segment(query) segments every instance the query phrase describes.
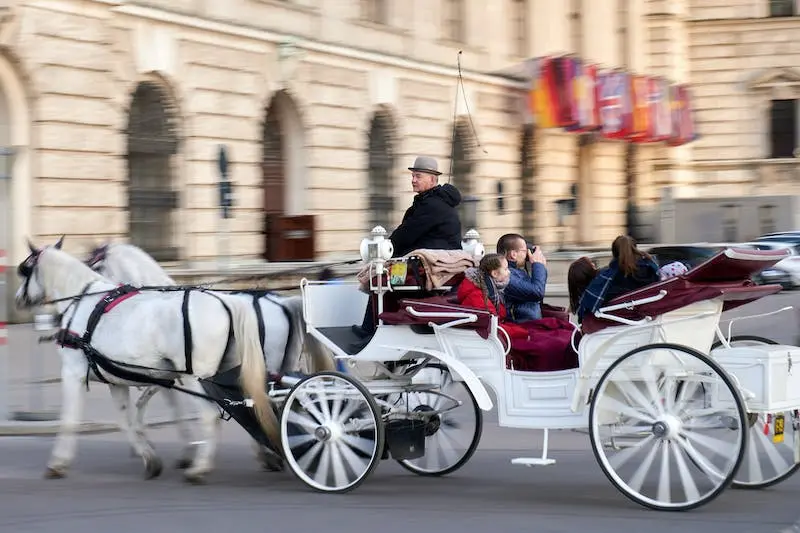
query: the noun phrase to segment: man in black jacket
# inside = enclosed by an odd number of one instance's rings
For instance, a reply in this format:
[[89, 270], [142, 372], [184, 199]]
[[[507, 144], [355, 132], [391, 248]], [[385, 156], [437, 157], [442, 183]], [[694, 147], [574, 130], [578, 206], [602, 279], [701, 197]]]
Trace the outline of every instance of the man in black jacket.
[[461, 224], [456, 208], [461, 200], [461, 195], [457, 188], [450, 184], [438, 185], [438, 162], [432, 157], [421, 156], [416, 158], [413, 166], [409, 168], [412, 178], [412, 187], [416, 195], [411, 206], [406, 211], [401, 223], [390, 236], [396, 257], [401, 257], [417, 249], [461, 249]]
[[[457, 188], [450, 184], [438, 185], [438, 177], [441, 173], [435, 158], [424, 156], [420, 156], [415, 159], [413, 166], [408, 168], [411, 172], [413, 189], [416, 194], [411, 206], [406, 210], [402, 222], [389, 237], [393, 245], [395, 257], [401, 257], [417, 249], [461, 249], [461, 222], [456, 208], [461, 200], [461, 195]], [[376, 325], [373, 309], [373, 298], [371, 297], [362, 325], [353, 327], [354, 332], [364, 339], [369, 338], [374, 333]], [[357, 344], [359, 349], [367, 344], [365, 340]]]

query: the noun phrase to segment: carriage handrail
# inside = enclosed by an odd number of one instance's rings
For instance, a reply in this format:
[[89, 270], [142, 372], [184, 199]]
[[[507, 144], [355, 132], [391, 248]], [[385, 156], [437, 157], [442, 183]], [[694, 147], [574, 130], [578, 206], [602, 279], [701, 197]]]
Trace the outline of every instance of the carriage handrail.
[[661, 289], [658, 294], [650, 297], [634, 300], [600, 308], [595, 312], [595, 316], [599, 316], [598, 313], [605, 313], [622, 309], [631, 310], [637, 306], [658, 301], [664, 298], [667, 294], [667, 290]]
[[511, 341], [510, 336], [507, 331], [499, 325], [498, 324], [497, 329], [497, 330], [502, 331], [505, 336], [507, 340], [507, 348], [506, 346], [505, 351], [503, 354], [504, 357], [508, 355], [510, 353], [511, 349]]
[[608, 320], [627, 325], [634, 326], [644, 324], [652, 320], [652, 317], [646, 317], [640, 320], [635, 320], [627, 319], [607, 313], [613, 311], [621, 309], [631, 310], [636, 306], [654, 302], [661, 300], [667, 295], [667, 291], [662, 289], [658, 294], [653, 296], [600, 308], [594, 314], [595, 317]]
[[[733, 323], [738, 320], [743, 320], [764, 317], [769, 316], [793, 309], [795, 307], [791, 305], [772, 311], [758, 314], [732, 318], [728, 324], [728, 328], [727, 337], [720, 339], [727, 348], [731, 348], [729, 344], [731, 336]], [[717, 326], [718, 334], [722, 333]]]
[[[468, 323], [476, 322], [478, 318], [476, 314], [471, 313], [457, 312], [445, 313], [447, 312], [423, 312], [417, 311], [410, 305], [406, 307], [406, 311], [413, 316], [423, 318], [451, 318], [455, 320], [438, 326], [442, 329], [448, 328]], [[429, 323], [429, 325], [434, 326], [434, 323]]]

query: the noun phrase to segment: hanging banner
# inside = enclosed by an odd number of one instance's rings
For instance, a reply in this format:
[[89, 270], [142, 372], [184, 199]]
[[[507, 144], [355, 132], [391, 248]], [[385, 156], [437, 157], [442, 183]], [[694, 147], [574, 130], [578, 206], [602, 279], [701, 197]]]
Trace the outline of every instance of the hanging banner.
[[573, 95], [572, 108], [575, 115], [575, 122], [565, 129], [570, 132], [581, 133], [595, 131], [600, 128], [600, 122], [597, 105], [598, 101], [599, 89], [597, 81], [597, 65], [586, 64], [579, 58], [574, 58], [575, 66], [575, 75], [573, 79]]
[[667, 141], [668, 146], [682, 146], [697, 139], [698, 135], [696, 134], [695, 127], [688, 88], [685, 84], [677, 84], [672, 86], [671, 90], [672, 108], [672, 115], [671, 134]]
[[650, 142], [650, 112], [649, 103], [650, 81], [648, 77], [637, 75], [629, 75], [630, 81], [631, 123], [629, 134], [626, 139], [636, 142]]
[[564, 128], [574, 127], [577, 123], [577, 114], [574, 107], [574, 82], [576, 74], [576, 58], [572, 56], [565, 56], [554, 59], [554, 84], [556, 99], [556, 126]]
[[543, 128], [551, 128], [555, 127], [555, 118], [553, 100], [553, 96], [551, 91], [552, 81], [552, 58], [546, 57], [534, 59], [532, 96], [533, 106], [532, 113], [537, 126]]
[[629, 74], [619, 70], [602, 72], [599, 77], [600, 92], [598, 102], [602, 136], [609, 139], [625, 139], [629, 133], [630, 111], [628, 84]]
[[669, 83], [665, 78], [650, 78], [649, 97], [650, 123], [651, 124], [650, 135], [651, 142], [663, 142], [669, 139], [671, 132], [671, 104]]

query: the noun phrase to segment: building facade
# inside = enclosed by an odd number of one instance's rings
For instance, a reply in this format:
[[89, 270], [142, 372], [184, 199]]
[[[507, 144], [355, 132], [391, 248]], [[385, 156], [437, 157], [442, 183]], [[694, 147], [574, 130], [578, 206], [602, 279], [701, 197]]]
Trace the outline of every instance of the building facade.
[[695, 0], [691, 6], [692, 17], [689, 23], [691, 78], [695, 99], [698, 127], [704, 135], [694, 144], [692, 162], [693, 186], [679, 193], [686, 196], [740, 196], [800, 193], [800, 153], [798, 149], [798, 128], [800, 124], [800, 40], [800, 3], [795, 0], [740, 0], [726, 3]]
[[[606, 245], [629, 225], [625, 214], [631, 205], [644, 213], [656, 206], [662, 186], [694, 184], [692, 145], [671, 148], [660, 144], [636, 146], [536, 127], [526, 113], [529, 83], [507, 76], [508, 69], [533, 56], [576, 53], [588, 61], [686, 83], [700, 71], [689, 64], [708, 65], [709, 76], [734, 81], [734, 65], [724, 74], [697, 55], [728, 46], [711, 46], [714, 23], [690, 18], [716, 13], [686, 0], [496, 0], [224, 0], [22, 0], [6, 2], [0, 27], [0, 148], [12, 149], [14, 156], [0, 156], [10, 178], [3, 183], [11, 211], [0, 235], [14, 265], [27, 255], [26, 237], [43, 244], [66, 234], [65, 249], [79, 254], [103, 240], [130, 240], [164, 262], [199, 263], [225, 253], [240, 260], [320, 259], [355, 254], [359, 243], [373, 225], [397, 226], [413, 195], [407, 168], [417, 153], [437, 156], [443, 176], [462, 190], [464, 230], [475, 225], [488, 244], [507, 231], [520, 231], [548, 251], [560, 245]], [[217, 161], [220, 145], [226, 146], [234, 201], [229, 220], [220, 218]], [[711, 160], [723, 145], [731, 158], [740, 152], [727, 136], [704, 130], [699, 156]], [[577, 213], [560, 220], [556, 201], [570, 198], [576, 189]], [[722, 132], [746, 131], [739, 116], [718, 124]], [[743, 114], [749, 109], [740, 97], [724, 99]], [[698, 98], [715, 96], [700, 85]]]

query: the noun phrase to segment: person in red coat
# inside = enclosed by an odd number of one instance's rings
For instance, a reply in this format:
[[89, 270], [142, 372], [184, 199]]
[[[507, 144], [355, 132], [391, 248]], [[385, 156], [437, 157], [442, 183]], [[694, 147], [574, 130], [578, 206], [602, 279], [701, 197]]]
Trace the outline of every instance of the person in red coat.
[[486, 310], [497, 316], [504, 330], [513, 338], [528, 339], [528, 329], [506, 321], [507, 311], [504, 303], [503, 290], [507, 284], [510, 277], [510, 272], [506, 258], [499, 254], [492, 253], [484, 256], [481, 260], [478, 268], [470, 268], [465, 271], [463, 280], [458, 287], [457, 296], [460, 305], [476, 309]]
[[518, 324], [506, 320], [507, 313], [502, 292], [511, 276], [506, 258], [499, 254], [487, 254], [482, 259], [478, 268], [467, 269], [457, 291], [458, 300], [461, 305], [476, 309], [487, 310], [498, 317], [500, 325], [508, 334], [512, 342], [511, 363], [516, 370], [533, 371], [547, 371], [568, 369], [578, 366], [577, 355], [572, 349], [570, 342], [573, 328], [569, 322], [554, 318], [545, 318]]

